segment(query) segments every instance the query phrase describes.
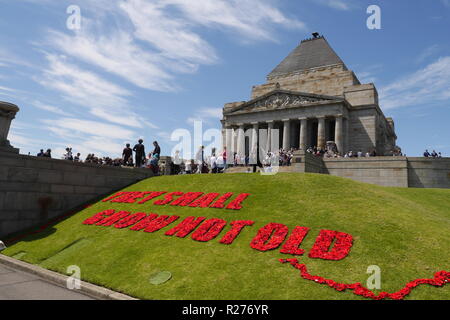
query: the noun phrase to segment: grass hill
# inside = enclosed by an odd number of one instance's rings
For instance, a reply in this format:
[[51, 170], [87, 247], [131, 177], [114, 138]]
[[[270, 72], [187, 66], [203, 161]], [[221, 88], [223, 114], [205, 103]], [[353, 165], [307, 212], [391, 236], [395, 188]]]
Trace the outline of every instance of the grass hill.
[[[262, 252], [252, 249], [250, 243], [260, 227], [272, 222], [286, 224], [291, 232], [296, 225], [311, 228], [301, 246], [307, 252], [298, 259], [307, 266], [310, 273], [345, 283], [361, 282], [365, 286], [368, 275], [367, 266], [376, 265], [381, 268], [382, 291], [393, 292], [400, 290], [409, 281], [419, 278], [432, 278], [434, 273], [441, 270], [450, 271], [450, 190], [390, 188], [366, 184], [327, 175], [282, 173], [272, 176], [253, 174], [194, 175], [154, 177], [128, 187], [123, 191], [178, 191], [187, 192], [250, 193], [241, 210], [163, 206], [154, 205], [152, 201], [142, 204], [131, 204], [100, 202], [50, 227], [43, 232], [31, 235], [12, 245], [1, 253], [62, 273], [71, 265], [80, 266], [83, 280], [140, 298], [151, 299], [365, 299], [347, 291], [343, 292], [300, 278], [298, 270], [287, 264], [280, 264], [279, 258], [294, 258], [277, 250]], [[188, 216], [225, 219], [228, 223], [234, 220], [252, 220], [256, 223], [251, 227], [246, 227], [230, 246], [219, 243], [220, 238], [230, 228], [229, 223], [217, 238], [208, 242], [193, 241], [190, 236], [182, 238], [163, 234]], [[154, 233], [81, 224], [84, 220], [105, 209], [164, 214], [181, 216], [174, 223]], [[354, 241], [350, 253], [344, 260], [332, 261], [308, 258], [308, 253], [321, 229], [330, 229], [352, 234]], [[424, 285], [416, 288], [406, 299], [450, 299], [450, 285], [440, 288]], [[160, 271], [170, 271], [173, 277], [163, 284], [155, 285], [149, 281], [151, 275]]]

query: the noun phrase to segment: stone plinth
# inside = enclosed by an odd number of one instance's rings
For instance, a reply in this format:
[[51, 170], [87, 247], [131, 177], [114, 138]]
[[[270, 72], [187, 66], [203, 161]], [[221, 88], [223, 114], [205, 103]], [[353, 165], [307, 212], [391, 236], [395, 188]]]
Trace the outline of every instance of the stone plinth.
[[6, 102], [0, 101], [0, 151], [9, 152], [19, 153], [19, 149], [13, 148], [10, 144], [9, 140], [7, 139], [11, 123], [19, 109], [16, 105]]

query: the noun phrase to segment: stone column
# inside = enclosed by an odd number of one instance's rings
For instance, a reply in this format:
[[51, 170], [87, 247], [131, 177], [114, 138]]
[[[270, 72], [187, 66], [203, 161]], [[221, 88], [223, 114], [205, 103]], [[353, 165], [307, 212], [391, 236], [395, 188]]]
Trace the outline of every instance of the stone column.
[[344, 138], [343, 136], [344, 145], [343, 154], [344, 154], [349, 151], [349, 119], [347, 118], [343, 118], [343, 128], [344, 134], [343, 132]]
[[234, 153], [233, 147], [234, 143], [233, 142], [234, 134], [233, 129], [231, 126], [227, 126], [225, 130], [226, 130], [226, 150], [227, 160], [227, 164], [232, 164], [233, 162], [233, 151]]
[[239, 128], [237, 130], [237, 152], [239, 156], [241, 156], [245, 155], [245, 133], [244, 124], [238, 124]]
[[317, 147], [321, 149], [325, 149], [325, 143], [326, 145], [325, 136], [325, 117], [319, 117], [318, 120], [318, 126], [317, 143]]
[[259, 125], [257, 122], [253, 122], [255, 123], [252, 123], [253, 127], [252, 130], [252, 134], [250, 150], [249, 155], [249, 163], [251, 164], [255, 164], [257, 163], [258, 151], [258, 137]]
[[[224, 121], [221, 121], [222, 125], [221, 136], [222, 134], [222, 148], [223, 150], [225, 146], [226, 148], [226, 126]], [[219, 151], [218, 149], [217, 151]]]
[[283, 122], [283, 144], [282, 148], [285, 150], [289, 150], [290, 148], [290, 120], [288, 119], [284, 119]]
[[267, 136], [267, 140], [266, 151], [268, 152], [272, 151], [272, 135], [274, 126], [274, 122], [272, 121], [267, 121], [268, 127]]
[[0, 151], [4, 151], [18, 153], [20, 149], [13, 148], [10, 144], [8, 137], [10, 127], [11, 123], [19, 109], [16, 105], [9, 103], [0, 101]]
[[335, 131], [335, 141], [338, 151], [339, 154], [343, 155], [344, 153], [344, 148], [343, 129], [343, 117], [342, 115], [338, 115], [336, 116]]
[[308, 142], [307, 135], [307, 118], [299, 118], [300, 122], [300, 131], [299, 148], [302, 150], [306, 150], [307, 148], [307, 140]]

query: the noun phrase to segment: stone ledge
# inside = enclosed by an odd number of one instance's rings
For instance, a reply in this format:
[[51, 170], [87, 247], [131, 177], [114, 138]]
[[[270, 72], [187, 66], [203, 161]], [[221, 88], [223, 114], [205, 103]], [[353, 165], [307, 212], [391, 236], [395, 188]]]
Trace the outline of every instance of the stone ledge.
[[[0, 151], [0, 164], [5, 165], [10, 165], [13, 167], [39, 167], [47, 169], [53, 169], [54, 164], [55, 165], [60, 168], [64, 167], [83, 168], [87, 168], [107, 170], [113, 170], [117, 172], [128, 172], [124, 170], [126, 170], [130, 173], [141, 173], [146, 176], [151, 177], [151, 170], [143, 168], [125, 168], [113, 166], [104, 166], [96, 164], [88, 163], [72, 162], [67, 160], [51, 158], [39, 157], [28, 155], [9, 153]], [[74, 169], [70, 171], [77, 171]]]
[[[70, 277], [59, 273], [42, 268], [38, 266], [34, 265], [18, 260], [9, 257], [4, 255], [0, 254], [0, 264], [10, 267], [14, 269], [30, 273], [38, 276], [44, 279], [54, 283], [60, 286], [66, 287], [67, 279]], [[85, 294], [101, 300], [139, 300], [130, 296], [104, 288], [84, 281], [80, 281], [81, 285], [80, 291]]]

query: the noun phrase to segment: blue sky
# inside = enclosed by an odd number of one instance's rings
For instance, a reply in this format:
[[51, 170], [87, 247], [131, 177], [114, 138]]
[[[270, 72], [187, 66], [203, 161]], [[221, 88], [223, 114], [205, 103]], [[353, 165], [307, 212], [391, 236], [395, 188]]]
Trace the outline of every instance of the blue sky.
[[[149, 148], [152, 140], [159, 140], [163, 154], [169, 154], [177, 142], [170, 139], [174, 130], [184, 129], [193, 132], [193, 120], [203, 120], [203, 130], [220, 127], [221, 109], [226, 102], [249, 100], [252, 86], [264, 83], [266, 75], [302, 40], [315, 31], [322, 33], [349, 68], [353, 70], [362, 82], [374, 82], [379, 92], [384, 113], [395, 119], [399, 145], [408, 156], [420, 155], [425, 148], [437, 150], [448, 156], [450, 152], [450, 0], [385, 1], [331, 0], [111, 0], [0, 0], [0, 100], [16, 103], [21, 109], [11, 127], [10, 142], [24, 153], [36, 154], [40, 148], [53, 148], [55, 157], [60, 157], [65, 147], [70, 146], [84, 157], [91, 152], [101, 155], [119, 156], [125, 142], [133, 143], [142, 136]], [[366, 25], [367, 7], [373, 4], [381, 6], [382, 30], [369, 30]], [[69, 30], [66, 26], [68, 5], [78, 5], [81, 9], [81, 29]]]

